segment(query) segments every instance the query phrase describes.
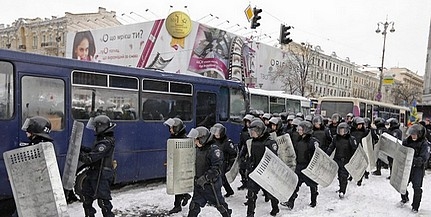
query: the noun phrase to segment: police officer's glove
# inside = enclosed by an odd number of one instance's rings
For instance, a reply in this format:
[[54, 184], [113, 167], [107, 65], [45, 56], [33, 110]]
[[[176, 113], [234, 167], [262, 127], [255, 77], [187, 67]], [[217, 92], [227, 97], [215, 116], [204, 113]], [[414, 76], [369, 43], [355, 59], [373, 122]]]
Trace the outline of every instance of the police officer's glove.
[[422, 167], [424, 163], [422, 157], [414, 157], [413, 160], [413, 167]]
[[88, 153], [91, 152], [92, 149], [90, 147], [82, 146], [81, 145], [80, 152]]
[[216, 182], [219, 175], [220, 174], [219, 171], [211, 169], [209, 170], [208, 170], [206, 174], [205, 175], [205, 176], [208, 181], [213, 183]]
[[79, 161], [83, 162], [85, 164], [90, 164], [92, 161], [91, 157], [86, 153], [84, 152], [80, 152], [79, 159]]
[[202, 188], [203, 189], [204, 189], [204, 185], [209, 182], [208, 181], [206, 178], [206, 175], [203, 175], [197, 179], [196, 180], [196, 184]]

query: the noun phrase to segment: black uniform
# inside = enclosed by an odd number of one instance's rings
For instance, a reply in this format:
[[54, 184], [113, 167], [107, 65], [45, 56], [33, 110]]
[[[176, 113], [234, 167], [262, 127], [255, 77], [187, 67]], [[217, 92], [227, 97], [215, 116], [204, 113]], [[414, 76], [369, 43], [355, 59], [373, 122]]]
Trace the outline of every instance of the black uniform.
[[106, 132], [108, 133], [99, 134], [96, 138], [96, 140], [92, 148], [86, 147], [81, 147], [81, 153], [79, 158], [81, 162], [90, 167], [82, 185], [83, 203], [84, 211], [86, 217], [94, 216], [96, 210], [92, 207], [93, 201], [97, 199], [99, 207], [102, 209], [102, 213], [104, 217], [113, 217], [114, 215], [111, 211], [113, 207], [110, 200], [112, 200], [110, 187], [113, 181], [114, 174], [112, 160], [113, 162], [113, 156], [115, 145], [115, 140], [113, 132]]
[[294, 148], [296, 156], [296, 165], [295, 172], [298, 177], [298, 182], [295, 190], [288, 202], [287, 205], [291, 210], [294, 206], [294, 202], [298, 195], [299, 187], [304, 183], [310, 187], [311, 197], [311, 201], [310, 206], [315, 207], [316, 205], [316, 201], [318, 193], [318, 184], [302, 173], [301, 171], [307, 167], [311, 160], [315, 151], [315, 146], [319, 147], [320, 145], [318, 140], [310, 135], [306, 135], [303, 137], [301, 137], [297, 144]]
[[[275, 141], [271, 139], [268, 132], [264, 132], [262, 136], [258, 138], [253, 138], [251, 147], [251, 154], [249, 162], [250, 171], [254, 170], [261, 160], [265, 152], [265, 148], [269, 148], [273, 153], [277, 154], [278, 146]], [[256, 203], [257, 197], [259, 190], [264, 189], [250, 178], [248, 182], [247, 203], [248, 207], [247, 208], [247, 216], [254, 216], [254, 211], [256, 207]], [[272, 208], [271, 215], [274, 215], [279, 212], [278, 203], [280, 202], [276, 198], [268, 193], [268, 198], [270, 199]]]
[[226, 172], [230, 170], [237, 156], [237, 151], [232, 141], [225, 136], [222, 138], [218, 139], [214, 139], [216, 145], [218, 145], [223, 154], [223, 159], [224, 157], [223, 163], [221, 168], [221, 172], [222, 184], [226, 192], [226, 197], [228, 197], [234, 194], [234, 192], [226, 178]]
[[[362, 146], [363, 148], [362, 139], [365, 137], [370, 133], [370, 130], [366, 129], [364, 125], [361, 129], [355, 128], [353, 127], [350, 134], [355, 138], [357, 144]], [[361, 186], [362, 184], [362, 180], [364, 176], [367, 180], [370, 172], [366, 171], [365, 172], [363, 176], [357, 183], [358, 186]]]
[[332, 137], [330, 132], [328, 128], [325, 127], [323, 123], [322, 123], [319, 128], [313, 126], [313, 137], [315, 137], [319, 142], [319, 146], [322, 150], [326, 152], [327, 148], [328, 148], [332, 141]]
[[221, 192], [222, 181], [221, 176], [221, 169], [223, 162], [223, 154], [219, 147], [212, 142], [214, 141], [210, 141], [203, 146], [196, 149], [195, 177], [195, 181], [192, 200], [189, 209], [188, 217], [197, 217], [201, 210], [201, 207], [205, 206], [207, 202], [217, 205], [217, 208], [223, 217], [229, 217], [231, 212], [228, 208], [228, 206]]
[[241, 176], [241, 181], [242, 185], [238, 188], [238, 190], [242, 190], [246, 188], [248, 180], [248, 172], [247, 170], [248, 166], [248, 162], [247, 162], [249, 158], [248, 153], [247, 144], [246, 146], [246, 141], [251, 138], [248, 131], [248, 127], [244, 126], [242, 130], [240, 135], [239, 152], [239, 172]]
[[[413, 211], [418, 211], [420, 204], [422, 196], [422, 190], [423, 178], [425, 173], [426, 163], [430, 156], [429, 149], [429, 142], [424, 138], [419, 138], [415, 141], [412, 140], [410, 136], [402, 142], [403, 146], [409, 147], [415, 149], [413, 160], [413, 162], [410, 174], [409, 181], [412, 183], [414, 192], [412, 206]], [[402, 201], [404, 203], [408, 201], [408, 191], [405, 195], [401, 195]]]
[[327, 151], [327, 155], [331, 155], [335, 148], [336, 150], [334, 159], [338, 165], [338, 172], [339, 188], [340, 186], [339, 192], [345, 194], [347, 186], [349, 174], [344, 165], [348, 163], [353, 155], [357, 148], [357, 144], [355, 138], [348, 134], [341, 136], [337, 134], [333, 138], [332, 142]]

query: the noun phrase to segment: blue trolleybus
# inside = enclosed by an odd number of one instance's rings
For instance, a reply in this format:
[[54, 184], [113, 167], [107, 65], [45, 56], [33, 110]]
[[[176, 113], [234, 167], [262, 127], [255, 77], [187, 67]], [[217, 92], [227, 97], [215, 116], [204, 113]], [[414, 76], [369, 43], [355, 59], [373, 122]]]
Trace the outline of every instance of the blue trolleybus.
[[[26, 118], [38, 115], [46, 117], [52, 122], [52, 135], [60, 171], [62, 173], [69, 140], [74, 120], [86, 123], [92, 112], [109, 116], [117, 125], [115, 129], [116, 145], [114, 157], [117, 163], [115, 183], [128, 183], [166, 177], [166, 142], [170, 134], [163, 122], [170, 117], [180, 117], [185, 123], [188, 130], [197, 126], [209, 127], [218, 122], [226, 126], [228, 136], [238, 144], [242, 118], [248, 111], [248, 98], [243, 85], [237, 82], [144, 69], [89, 62], [4, 50], [0, 51], [0, 200], [13, 198], [2, 153], [19, 147], [21, 142], [28, 141], [21, 127]], [[90, 146], [94, 138], [93, 131], [84, 130], [82, 145]]]

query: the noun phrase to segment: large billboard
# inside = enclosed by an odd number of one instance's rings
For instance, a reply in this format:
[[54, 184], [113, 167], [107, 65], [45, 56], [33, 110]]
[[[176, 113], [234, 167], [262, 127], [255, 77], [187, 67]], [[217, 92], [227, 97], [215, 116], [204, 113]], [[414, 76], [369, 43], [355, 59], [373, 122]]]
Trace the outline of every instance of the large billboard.
[[272, 74], [283, 61], [285, 53], [279, 49], [265, 44], [259, 43], [247, 38], [230, 33], [226, 31], [191, 21], [187, 14], [178, 11], [172, 13], [165, 19], [110, 28], [78, 32], [72, 32], [67, 35], [66, 57], [86, 61], [91, 61], [143, 68], [154, 68], [174, 73], [198, 75], [222, 79], [228, 79], [243, 82], [251, 82], [248, 86], [271, 90], [280, 90], [281, 85], [279, 81], [270, 78]]

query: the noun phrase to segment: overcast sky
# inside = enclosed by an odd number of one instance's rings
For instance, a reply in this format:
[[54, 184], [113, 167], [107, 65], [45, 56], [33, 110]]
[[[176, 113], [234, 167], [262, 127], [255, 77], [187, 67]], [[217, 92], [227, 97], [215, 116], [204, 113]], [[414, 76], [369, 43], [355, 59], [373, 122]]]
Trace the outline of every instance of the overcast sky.
[[[224, 28], [239, 35], [250, 35], [249, 24], [243, 11], [248, 5], [255, 6], [262, 9], [260, 27], [253, 34], [262, 37], [261, 41], [270, 45], [276, 44], [279, 36], [280, 23], [295, 26], [291, 33], [291, 38], [296, 42], [304, 42], [320, 46], [327, 55], [334, 52], [342, 59], [348, 57], [352, 61], [361, 65], [368, 64], [372, 66], [380, 66], [381, 62], [383, 43], [383, 36], [375, 32], [378, 22], [385, 22], [387, 17], [389, 22], [394, 21], [396, 32], [387, 34], [385, 61], [384, 67], [405, 67], [421, 75], [424, 74], [431, 15], [431, 0], [317, 0], [279, 1], [257, 0], [250, 1], [240, 0], [218, 0], [214, 1], [190, 0], [160, 1], [136, 0], [75, 0], [71, 1], [61, 0], [15, 0], [2, 2], [2, 13], [0, 17], [0, 23], [9, 24], [19, 18], [32, 18], [39, 17], [64, 16], [64, 12], [79, 13], [90, 13], [97, 12], [98, 7], [103, 7], [110, 11], [116, 11], [120, 21], [125, 24], [164, 18], [171, 12], [178, 10], [188, 12], [192, 20], [207, 24], [215, 27]], [[249, 29], [238, 30], [245, 27]], [[237, 23], [240, 27], [236, 27]]]

